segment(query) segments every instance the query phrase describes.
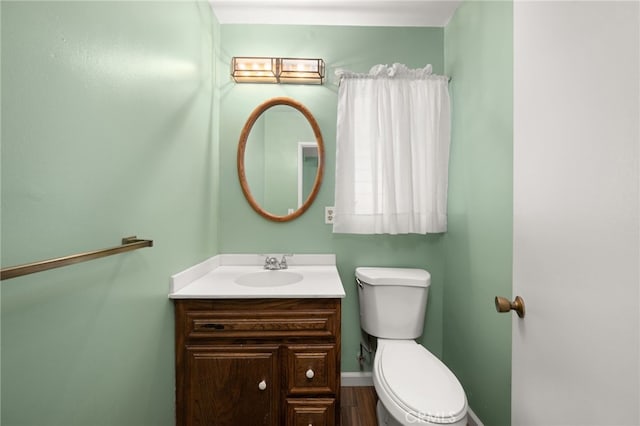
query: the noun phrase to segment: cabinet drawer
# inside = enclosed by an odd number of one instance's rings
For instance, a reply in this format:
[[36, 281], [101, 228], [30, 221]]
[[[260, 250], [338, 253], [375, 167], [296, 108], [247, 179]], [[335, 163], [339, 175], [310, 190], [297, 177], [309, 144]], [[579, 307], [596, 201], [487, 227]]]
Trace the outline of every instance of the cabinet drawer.
[[335, 426], [335, 399], [331, 398], [316, 398], [312, 399], [300, 398], [291, 398], [286, 401], [287, 409], [287, 426]]
[[177, 305], [177, 317], [181, 317], [184, 322], [182, 326], [186, 333], [186, 340], [195, 341], [225, 339], [238, 339], [269, 340], [287, 338], [312, 338], [335, 339], [339, 332], [340, 309], [333, 304], [320, 304], [314, 301], [293, 303], [287, 300], [265, 301], [243, 301], [224, 301], [207, 303], [187, 302]]
[[337, 370], [336, 347], [333, 343], [325, 345], [287, 345], [285, 352], [285, 361], [287, 394], [292, 395], [335, 394], [337, 387]]

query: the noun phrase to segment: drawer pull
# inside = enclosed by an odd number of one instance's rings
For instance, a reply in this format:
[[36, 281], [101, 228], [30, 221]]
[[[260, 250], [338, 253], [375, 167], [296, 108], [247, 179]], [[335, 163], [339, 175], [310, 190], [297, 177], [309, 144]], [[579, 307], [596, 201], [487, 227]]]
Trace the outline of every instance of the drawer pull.
[[264, 380], [262, 380], [258, 385], [258, 387], [260, 391], [264, 391], [267, 387], [266, 381]]
[[201, 325], [202, 329], [203, 328], [211, 329], [220, 330], [224, 329], [224, 324], [212, 323], [206, 323]]
[[305, 374], [308, 379], [314, 379], [312, 378], [316, 375], [315, 374], [313, 370], [309, 368], [306, 372]]

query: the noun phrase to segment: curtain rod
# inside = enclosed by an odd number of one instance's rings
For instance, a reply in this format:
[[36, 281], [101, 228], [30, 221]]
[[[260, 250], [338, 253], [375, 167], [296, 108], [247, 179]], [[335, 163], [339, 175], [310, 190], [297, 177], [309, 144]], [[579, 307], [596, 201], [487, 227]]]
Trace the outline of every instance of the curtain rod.
[[98, 250], [35, 262], [12, 267], [4, 268], [0, 270], [0, 280], [4, 280], [60, 267], [113, 255], [146, 247], [153, 247], [153, 240], [149, 240], [139, 239], [135, 236], [122, 238], [122, 245], [110, 248]]

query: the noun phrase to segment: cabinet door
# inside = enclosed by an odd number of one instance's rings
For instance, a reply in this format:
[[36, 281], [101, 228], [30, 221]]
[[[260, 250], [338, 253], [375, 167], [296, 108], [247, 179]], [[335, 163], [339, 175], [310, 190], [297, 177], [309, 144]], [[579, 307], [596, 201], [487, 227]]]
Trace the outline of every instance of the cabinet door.
[[185, 379], [186, 391], [184, 395], [186, 408], [184, 425], [229, 426], [279, 426], [279, 403], [278, 346], [272, 345], [241, 346], [186, 346], [186, 364]]

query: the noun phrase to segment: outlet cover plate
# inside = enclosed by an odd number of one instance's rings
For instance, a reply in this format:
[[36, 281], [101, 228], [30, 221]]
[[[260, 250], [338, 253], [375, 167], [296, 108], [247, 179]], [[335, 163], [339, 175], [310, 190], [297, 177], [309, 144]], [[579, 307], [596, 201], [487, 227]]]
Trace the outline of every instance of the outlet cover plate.
[[325, 224], [333, 224], [334, 222], [334, 212], [335, 208], [332, 206], [329, 206], [325, 207]]

